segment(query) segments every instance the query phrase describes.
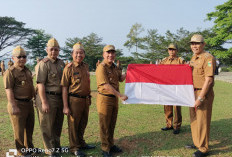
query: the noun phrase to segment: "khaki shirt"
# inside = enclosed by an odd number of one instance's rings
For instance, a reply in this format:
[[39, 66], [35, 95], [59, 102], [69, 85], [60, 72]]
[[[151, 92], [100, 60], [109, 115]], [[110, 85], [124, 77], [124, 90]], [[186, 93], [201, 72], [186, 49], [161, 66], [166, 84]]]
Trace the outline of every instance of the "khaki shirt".
[[70, 93], [77, 94], [81, 96], [86, 96], [90, 95], [90, 81], [89, 68], [88, 64], [87, 64], [83, 62], [79, 64], [75, 62], [71, 62], [73, 63], [70, 63], [65, 67], [62, 78], [61, 83], [62, 86], [68, 87], [68, 92]]
[[36, 82], [44, 84], [45, 88], [45, 91], [60, 93], [62, 92], [61, 85], [60, 87], [60, 82], [61, 80], [64, 67], [64, 63], [63, 61], [59, 59], [55, 60], [52, 59], [47, 57], [48, 58], [45, 58], [41, 61], [40, 61], [38, 65], [38, 69], [36, 69]]
[[207, 52], [204, 52], [198, 55], [193, 55], [191, 60], [190, 61], [190, 65], [193, 69], [193, 80], [194, 88], [202, 88], [205, 81], [205, 77], [214, 77], [214, 73], [216, 65], [216, 63], [215, 59], [211, 54]]
[[169, 56], [170, 57], [166, 57], [159, 63], [162, 64], [185, 64], [185, 60], [184, 59], [180, 57], [176, 57], [172, 58]]
[[5, 89], [12, 89], [14, 94], [14, 97], [20, 99], [32, 99], [34, 95], [34, 88], [33, 84], [32, 75], [31, 71], [26, 67], [22, 68], [17, 66], [12, 66], [5, 72], [3, 80]]
[[111, 66], [105, 62], [103, 61], [102, 63], [98, 65], [96, 70], [97, 88], [99, 93], [106, 94], [113, 94], [111, 93], [110, 93], [103, 88], [104, 84], [109, 84], [117, 91], [119, 91], [119, 80], [121, 83], [121, 73], [118, 72], [118, 68], [113, 63]]

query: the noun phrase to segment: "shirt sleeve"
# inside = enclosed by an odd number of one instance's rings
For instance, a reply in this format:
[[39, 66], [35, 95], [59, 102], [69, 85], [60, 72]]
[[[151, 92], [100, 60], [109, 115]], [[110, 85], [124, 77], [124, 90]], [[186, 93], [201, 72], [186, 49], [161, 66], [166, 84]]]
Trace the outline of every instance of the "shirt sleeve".
[[97, 85], [100, 85], [109, 84], [109, 79], [108, 79], [106, 71], [103, 65], [100, 64], [97, 68], [96, 73]]
[[214, 76], [214, 72], [216, 63], [215, 62], [215, 58], [212, 56], [210, 56], [206, 58], [204, 65], [204, 67], [203, 67], [205, 72], [205, 76], [207, 77]]
[[61, 86], [68, 87], [69, 87], [70, 83], [70, 78], [69, 67], [66, 66], [63, 72], [62, 78], [61, 81]]
[[3, 80], [5, 89], [13, 89], [14, 87], [15, 79], [14, 81], [13, 73], [9, 70], [7, 70], [4, 74]]
[[47, 80], [48, 73], [48, 69], [46, 64], [42, 61], [40, 62], [39, 62], [38, 66], [38, 70], [36, 72], [36, 81], [37, 83], [41, 83], [45, 84]]

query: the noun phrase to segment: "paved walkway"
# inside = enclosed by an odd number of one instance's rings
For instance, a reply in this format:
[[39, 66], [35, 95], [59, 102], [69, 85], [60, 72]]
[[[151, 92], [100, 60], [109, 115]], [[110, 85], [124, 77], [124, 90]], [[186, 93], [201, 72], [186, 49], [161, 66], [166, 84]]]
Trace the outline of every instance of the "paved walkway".
[[232, 72], [220, 72], [219, 75], [215, 75], [215, 80], [219, 80], [227, 82], [232, 83]]

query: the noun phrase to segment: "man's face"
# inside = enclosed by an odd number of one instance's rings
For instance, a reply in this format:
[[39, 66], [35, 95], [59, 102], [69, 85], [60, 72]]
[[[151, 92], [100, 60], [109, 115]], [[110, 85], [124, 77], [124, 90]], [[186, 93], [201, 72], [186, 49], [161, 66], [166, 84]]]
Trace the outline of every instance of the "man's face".
[[103, 52], [103, 57], [105, 62], [106, 61], [108, 63], [113, 63], [115, 59], [116, 55], [115, 51], [109, 50], [111, 51], [107, 51]]
[[85, 52], [83, 50], [79, 49], [74, 49], [76, 50], [73, 50], [72, 54], [73, 60], [74, 62], [81, 63], [85, 57]]
[[205, 43], [199, 42], [191, 42], [190, 44], [191, 50], [192, 50], [194, 54], [199, 54], [203, 52], [204, 51]]
[[18, 65], [20, 67], [24, 67], [25, 64], [27, 60], [27, 56], [25, 55], [19, 55], [21, 56], [16, 56], [12, 57], [13, 60], [15, 65]]
[[176, 57], [177, 53], [177, 49], [169, 48], [168, 47], [168, 52], [170, 57]]
[[56, 60], [59, 54], [59, 47], [47, 47], [46, 50], [47, 53], [49, 58], [51, 58], [55, 60]]

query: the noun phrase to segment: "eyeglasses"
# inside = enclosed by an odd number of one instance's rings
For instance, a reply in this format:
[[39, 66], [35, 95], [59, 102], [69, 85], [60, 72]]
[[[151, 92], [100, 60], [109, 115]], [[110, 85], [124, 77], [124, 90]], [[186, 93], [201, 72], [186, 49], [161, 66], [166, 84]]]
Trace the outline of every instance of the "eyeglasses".
[[26, 56], [17, 56], [18, 59], [22, 59], [20, 58], [26, 59], [28, 57]]

